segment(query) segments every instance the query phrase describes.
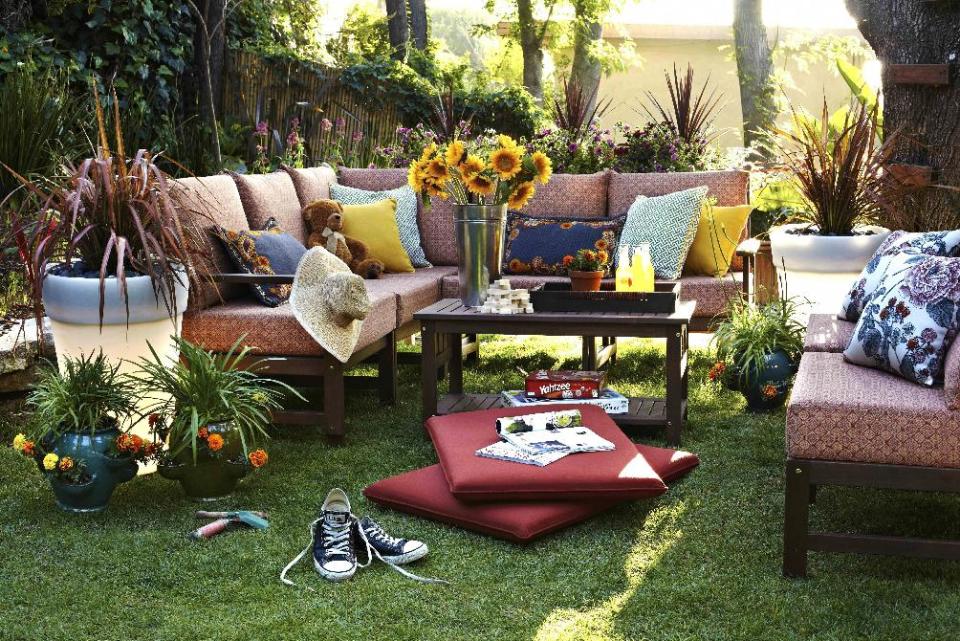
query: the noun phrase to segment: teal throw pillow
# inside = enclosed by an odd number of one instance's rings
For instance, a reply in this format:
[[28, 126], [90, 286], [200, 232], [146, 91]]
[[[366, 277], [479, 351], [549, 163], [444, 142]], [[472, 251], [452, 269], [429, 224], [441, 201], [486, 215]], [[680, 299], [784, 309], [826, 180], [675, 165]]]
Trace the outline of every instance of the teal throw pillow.
[[638, 196], [629, 209], [619, 242], [620, 247], [649, 243], [656, 279], [679, 280], [688, 253], [696, 235], [702, 206], [708, 190], [706, 185], [657, 197]]
[[345, 205], [361, 205], [372, 204], [392, 197], [397, 202], [395, 215], [401, 242], [414, 267], [432, 267], [431, 263], [427, 260], [422, 247], [417, 220], [417, 196], [409, 186], [403, 186], [395, 189], [380, 191], [371, 191], [340, 185], [335, 183], [330, 186], [331, 198]]

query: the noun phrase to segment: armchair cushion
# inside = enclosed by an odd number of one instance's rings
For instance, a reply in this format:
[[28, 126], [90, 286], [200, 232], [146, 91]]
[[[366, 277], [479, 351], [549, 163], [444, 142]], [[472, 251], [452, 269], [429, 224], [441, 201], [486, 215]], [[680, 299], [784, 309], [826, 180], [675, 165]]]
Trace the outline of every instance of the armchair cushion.
[[592, 174], [554, 174], [548, 183], [537, 187], [536, 192], [523, 211], [528, 217], [547, 217], [606, 218], [607, 210], [606, 206], [608, 178], [607, 172], [599, 172]]
[[847, 321], [841, 320], [830, 314], [811, 314], [807, 326], [804, 342], [804, 352], [818, 352], [841, 353], [847, 348], [853, 336], [855, 324]]
[[695, 237], [684, 264], [683, 273], [691, 275], [701, 275], [723, 277], [728, 273], [736, 250], [752, 209], [750, 205], [727, 207], [715, 206], [706, 201], [703, 206]]

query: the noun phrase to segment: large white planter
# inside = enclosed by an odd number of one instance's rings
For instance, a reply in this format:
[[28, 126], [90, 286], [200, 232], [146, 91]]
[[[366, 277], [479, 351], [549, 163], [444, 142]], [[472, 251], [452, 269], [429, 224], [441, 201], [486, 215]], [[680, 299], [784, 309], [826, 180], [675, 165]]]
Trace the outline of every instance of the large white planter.
[[[126, 277], [127, 298], [125, 302], [120, 293], [118, 280], [113, 276], [105, 280], [103, 321], [101, 326], [99, 307], [99, 279], [57, 275], [48, 271], [43, 283], [43, 300], [46, 313], [49, 319], [60, 367], [64, 365], [63, 356], [76, 357], [102, 351], [112, 362], [119, 363], [121, 373], [136, 370], [136, 362], [142, 357], [150, 357], [150, 345], [171, 363], [179, 359], [179, 352], [172, 336], [179, 336], [182, 324], [182, 316], [188, 301], [188, 281], [185, 270], [181, 270], [175, 290], [176, 314], [171, 314], [163, 299], [155, 292], [149, 276]], [[147, 437], [146, 425], [137, 425], [134, 431]]]
[[807, 313], [837, 313], [843, 298], [877, 249], [890, 233], [888, 229], [877, 226], [865, 226], [859, 229], [875, 233], [850, 236], [826, 236], [789, 233], [791, 229], [803, 228], [807, 225], [783, 225], [772, 229], [769, 234], [774, 263], [779, 273], [785, 280], [787, 294], [808, 302], [804, 307]]

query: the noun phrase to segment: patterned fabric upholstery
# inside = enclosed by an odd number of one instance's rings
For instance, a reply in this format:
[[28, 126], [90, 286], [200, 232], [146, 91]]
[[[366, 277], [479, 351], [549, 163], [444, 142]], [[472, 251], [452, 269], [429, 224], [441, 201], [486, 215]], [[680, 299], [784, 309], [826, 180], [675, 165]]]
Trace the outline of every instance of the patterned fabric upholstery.
[[322, 166], [299, 169], [284, 167], [293, 182], [301, 208], [317, 200], [330, 198], [330, 185], [335, 184], [337, 180], [335, 172], [330, 166]]
[[[237, 188], [232, 178], [226, 175], [199, 178], [184, 178], [174, 181], [173, 190], [178, 201], [181, 219], [188, 227], [193, 226], [201, 233], [192, 255], [200, 274], [234, 272], [232, 261], [221, 244], [212, 236], [211, 229], [217, 224], [237, 230], [248, 230], [249, 226]], [[200, 286], [191, 289], [188, 309], [199, 309], [227, 300], [243, 297], [249, 293], [249, 289], [242, 285], [219, 285], [206, 281]]]
[[[727, 302], [731, 298], [739, 295], [742, 285], [742, 273], [730, 273], [722, 279], [705, 276], [685, 276], [680, 279], [681, 285], [680, 301], [697, 300], [697, 306], [693, 318], [712, 318], [724, 310]], [[560, 283], [569, 281], [567, 276], [545, 276], [525, 275], [505, 276], [514, 288], [531, 288], [539, 284], [551, 282]], [[459, 294], [459, 283], [457, 274], [443, 277], [441, 292], [441, 298], [457, 298]], [[613, 279], [606, 279], [605, 282], [612, 283]]]
[[251, 228], [262, 229], [270, 218], [274, 218], [285, 231], [302, 243], [306, 242], [307, 230], [301, 214], [302, 207], [292, 180], [287, 172], [279, 171], [268, 174], [235, 175], [236, 184]]
[[566, 256], [575, 256], [580, 249], [604, 250], [607, 256], [611, 258], [624, 222], [624, 217], [613, 219], [592, 219], [561, 217], [530, 217], [522, 213], [512, 212], [508, 215], [503, 262], [503, 273], [510, 274], [567, 275], [567, 269], [563, 261]]
[[846, 349], [853, 334], [855, 324], [847, 321], [840, 320], [831, 314], [812, 314], [809, 319], [804, 340], [804, 352], [818, 352], [841, 353]]
[[944, 364], [944, 396], [947, 406], [952, 410], [960, 410], [960, 340], [954, 340], [947, 352]]
[[636, 201], [629, 208], [619, 241], [620, 247], [649, 243], [651, 260], [656, 278], [674, 280], [680, 277], [684, 263], [695, 238], [707, 188], [703, 186], [656, 197], [638, 196]]
[[946, 409], [942, 389], [921, 387], [891, 374], [846, 363], [841, 354], [805, 353], [802, 359], [787, 412], [786, 429], [787, 454], [792, 457], [822, 460], [960, 468], [960, 413]]
[[731, 206], [747, 204], [749, 196], [749, 173], [737, 170], [703, 172], [623, 174], [611, 171], [607, 191], [607, 211], [609, 216], [616, 216], [626, 213], [638, 195], [659, 196], [703, 185], [709, 187], [708, 196], [716, 198], [718, 206]]
[[592, 174], [577, 175], [573, 174], [554, 174], [548, 183], [537, 187], [535, 195], [522, 210], [523, 214], [533, 217], [565, 217], [588, 218], [605, 218], [607, 214], [607, 206], [606, 202], [608, 181], [608, 172], [599, 172]]
[[387, 273], [375, 280], [369, 280], [365, 282], [368, 292], [388, 292], [394, 294], [397, 299], [397, 316], [396, 323], [398, 327], [413, 320], [414, 313], [440, 300], [441, 282], [444, 277], [450, 275], [456, 275], [456, 268], [452, 267], [419, 268], [413, 273]]
[[[187, 313], [183, 320], [183, 337], [208, 349], [222, 352], [228, 350], [241, 335], [246, 334], [245, 344], [253, 347], [256, 353], [289, 356], [320, 356], [325, 352], [302, 327], [295, 317], [291, 306], [286, 304], [275, 307], [266, 307], [251, 296], [206, 309]], [[357, 350], [367, 346], [394, 330], [396, 325], [396, 296], [389, 292], [369, 291], [372, 308], [362, 325]]]
[[[301, 259], [307, 250], [301, 243], [288, 234], [271, 218], [262, 230], [255, 231], [226, 229], [219, 226], [214, 227], [214, 232], [230, 256], [234, 267], [233, 271], [239, 273], [267, 275], [280, 274], [294, 274]], [[276, 284], [252, 284], [251, 288], [254, 294], [263, 304], [274, 307], [287, 302], [291, 291], [291, 285], [286, 283]]]

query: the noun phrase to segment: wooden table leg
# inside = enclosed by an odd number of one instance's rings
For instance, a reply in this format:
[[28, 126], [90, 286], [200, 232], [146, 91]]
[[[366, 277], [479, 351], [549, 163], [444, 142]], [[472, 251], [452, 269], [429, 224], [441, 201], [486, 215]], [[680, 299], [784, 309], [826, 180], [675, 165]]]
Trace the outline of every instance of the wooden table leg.
[[681, 361], [682, 371], [681, 400], [683, 404], [682, 420], [685, 422], [687, 419], [689, 403], [687, 404], [689, 387], [689, 328], [685, 324], [681, 329], [682, 336], [681, 341]]
[[590, 336], [582, 336], [582, 366], [584, 370], [593, 371], [597, 369], [597, 358], [596, 337]]
[[438, 393], [437, 334], [432, 324], [424, 322], [422, 330], [421, 379], [422, 383], [422, 416], [424, 420], [437, 413]]
[[683, 417], [683, 398], [684, 394], [683, 367], [682, 328], [677, 328], [669, 332], [667, 339], [665, 365], [666, 371], [666, 386], [667, 426], [666, 439], [668, 444], [675, 447], [680, 446]]
[[454, 394], [458, 394], [463, 392], [463, 367], [462, 350], [463, 346], [461, 334], [456, 333], [446, 335], [449, 342], [449, 360], [447, 366], [449, 374], [449, 393]]

